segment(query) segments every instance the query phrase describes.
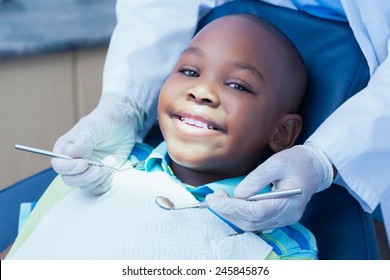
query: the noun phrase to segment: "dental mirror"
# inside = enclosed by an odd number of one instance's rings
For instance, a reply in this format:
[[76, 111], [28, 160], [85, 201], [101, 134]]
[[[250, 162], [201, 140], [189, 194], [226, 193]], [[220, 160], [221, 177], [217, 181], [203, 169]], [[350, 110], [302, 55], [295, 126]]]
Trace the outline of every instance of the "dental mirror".
[[[295, 188], [297, 189], [279, 190], [271, 191], [271, 192], [254, 195], [245, 199], [245, 200], [250, 201], [256, 201], [264, 199], [275, 198], [287, 196], [301, 194], [303, 189], [299, 188]], [[156, 197], [155, 202], [160, 208], [167, 210], [179, 210], [195, 208], [208, 208], [208, 205], [206, 201], [189, 205], [190, 206], [176, 208], [174, 203], [168, 198], [163, 196], [160, 196]]]
[[195, 203], [195, 204], [189, 206], [176, 208], [174, 203], [168, 198], [163, 196], [158, 196], [157, 198], [156, 196], [155, 203], [161, 208], [167, 210], [178, 210], [196, 208], [208, 208], [208, 206], [206, 202]]

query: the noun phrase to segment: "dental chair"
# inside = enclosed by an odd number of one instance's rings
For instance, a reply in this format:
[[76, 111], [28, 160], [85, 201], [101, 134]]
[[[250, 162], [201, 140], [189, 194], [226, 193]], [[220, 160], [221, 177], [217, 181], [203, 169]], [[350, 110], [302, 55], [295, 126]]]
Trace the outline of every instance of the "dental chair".
[[[198, 30], [213, 20], [224, 15], [238, 13], [249, 13], [258, 15], [270, 21], [285, 33], [296, 46], [304, 59], [308, 72], [308, 89], [300, 111], [304, 120], [302, 133], [298, 142], [302, 143], [331, 113], [347, 99], [366, 86], [369, 78], [368, 66], [362, 53], [347, 23], [322, 19], [297, 11], [274, 6], [256, 1], [243, 0], [230, 2], [214, 9], [199, 22]], [[333, 185], [329, 189], [315, 194], [306, 209], [301, 222], [313, 232], [317, 240], [319, 250], [318, 259], [378, 259], [379, 255], [372, 215], [363, 211], [358, 202], [341, 186]], [[22, 201], [33, 201], [39, 198], [56, 174], [52, 169], [47, 169], [10, 187], [0, 191], [0, 252], [6, 248], [15, 238], [17, 233], [19, 206]], [[157, 124], [144, 140], [155, 147], [162, 139]], [[338, 135], [329, 135], [330, 138]]]

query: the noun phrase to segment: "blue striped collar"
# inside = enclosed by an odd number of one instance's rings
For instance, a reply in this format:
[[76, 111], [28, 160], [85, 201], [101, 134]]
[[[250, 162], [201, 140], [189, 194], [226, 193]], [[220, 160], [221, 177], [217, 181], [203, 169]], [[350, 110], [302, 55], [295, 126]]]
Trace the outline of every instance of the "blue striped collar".
[[[148, 172], [163, 171], [167, 173], [172, 176], [175, 176], [169, 166], [170, 158], [168, 154], [166, 142], [164, 141], [157, 147], [150, 154], [145, 161], [145, 171]], [[234, 196], [233, 192], [236, 186], [242, 181], [245, 176], [241, 176], [237, 177], [229, 178], [206, 184], [213, 192], [217, 189], [222, 189], [226, 191], [230, 196]]]

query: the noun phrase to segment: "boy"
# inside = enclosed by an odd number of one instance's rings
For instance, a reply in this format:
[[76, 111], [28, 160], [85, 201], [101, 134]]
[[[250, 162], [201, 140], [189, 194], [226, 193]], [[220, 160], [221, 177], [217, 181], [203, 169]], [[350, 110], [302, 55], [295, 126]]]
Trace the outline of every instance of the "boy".
[[[288, 258], [315, 259], [317, 251], [314, 238], [309, 231], [299, 224], [277, 229], [268, 234], [252, 233], [237, 234], [235, 226], [224, 222], [210, 211], [197, 209], [170, 211], [159, 209], [152, 201], [158, 195], [165, 195], [184, 206], [204, 199], [207, 194], [221, 188], [230, 195], [239, 181], [270, 154], [292, 146], [300, 131], [301, 119], [296, 113], [305, 90], [306, 78], [305, 68], [299, 54], [287, 38], [268, 22], [251, 15], [234, 15], [217, 19], [199, 32], [183, 52], [160, 92], [158, 111], [159, 122], [165, 141], [147, 157], [142, 167], [145, 171], [129, 170], [115, 174], [113, 188], [101, 197], [90, 197], [78, 189], [71, 191], [57, 178], [44, 196], [48, 197], [61, 190], [67, 195], [55, 195], [54, 201], [43, 198], [38, 209], [18, 239], [10, 254], [14, 258], [80, 258], [193, 259]], [[137, 147], [133, 151], [134, 156], [139, 152]]]

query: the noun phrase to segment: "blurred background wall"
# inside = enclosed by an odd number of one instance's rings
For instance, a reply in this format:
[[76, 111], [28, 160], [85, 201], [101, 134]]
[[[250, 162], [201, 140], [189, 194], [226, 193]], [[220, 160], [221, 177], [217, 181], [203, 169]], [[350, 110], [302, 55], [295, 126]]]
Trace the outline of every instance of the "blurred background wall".
[[2, 0], [0, 4], [0, 137], [0, 190], [43, 169], [50, 167], [50, 159], [45, 157], [19, 151], [14, 149], [15, 143], [51, 150], [57, 138], [67, 131], [83, 116], [89, 113], [97, 104], [101, 93], [102, 71], [110, 37], [115, 25], [115, 0]]

